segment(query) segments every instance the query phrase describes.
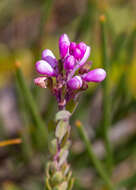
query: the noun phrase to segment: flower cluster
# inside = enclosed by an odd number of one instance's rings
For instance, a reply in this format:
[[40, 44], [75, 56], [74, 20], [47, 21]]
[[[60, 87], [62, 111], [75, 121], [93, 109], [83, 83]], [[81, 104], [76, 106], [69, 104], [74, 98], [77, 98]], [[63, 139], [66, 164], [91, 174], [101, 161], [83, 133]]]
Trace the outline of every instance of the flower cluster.
[[[77, 91], [84, 90], [88, 87], [87, 83], [90, 82], [100, 82], [104, 80], [106, 76], [106, 72], [103, 69], [99, 68], [90, 71], [90, 68], [92, 63], [90, 62], [86, 62], [89, 56], [90, 56], [91, 48], [88, 46], [83, 42], [78, 43], [74, 42], [70, 42], [69, 38], [68, 38], [67, 34], [63, 34], [62, 36], [61, 34], [59, 41], [59, 46], [60, 58], [58, 61], [50, 49], [45, 49], [42, 53], [42, 59], [36, 63], [36, 69], [39, 74], [43, 75], [35, 79], [35, 84], [40, 86], [43, 88], [49, 87], [57, 98], [58, 102], [61, 103], [59, 102], [66, 104], [70, 99], [74, 97], [77, 92]], [[59, 96], [62, 96], [62, 90], [64, 91], [63, 96], [63, 98]], [[52, 79], [55, 78], [56, 80]]]

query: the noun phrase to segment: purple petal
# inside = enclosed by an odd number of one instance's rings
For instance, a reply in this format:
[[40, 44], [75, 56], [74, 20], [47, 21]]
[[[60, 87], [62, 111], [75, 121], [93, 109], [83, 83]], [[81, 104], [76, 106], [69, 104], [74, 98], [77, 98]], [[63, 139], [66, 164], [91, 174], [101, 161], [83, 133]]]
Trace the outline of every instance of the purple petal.
[[102, 82], [106, 77], [106, 73], [104, 69], [98, 68], [99, 69], [95, 69], [91, 71], [86, 74], [85, 73], [82, 77], [82, 79], [88, 82]]
[[54, 68], [56, 67], [57, 63], [57, 61], [54, 55], [51, 50], [47, 49], [45, 49], [42, 53], [42, 59], [46, 61]]
[[69, 87], [70, 88], [74, 90], [80, 89], [82, 86], [82, 80], [80, 76], [76, 76], [74, 77], [67, 82], [69, 83], [67, 83]]
[[87, 47], [83, 57], [78, 64], [79, 66], [80, 68], [80, 66], [84, 65], [84, 64], [87, 60], [90, 55], [91, 48], [88, 46]]
[[36, 69], [38, 73], [49, 76], [55, 76], [55, 74], [54, 70], [49, 63], [43, 60], [41, 60], [37, 62], [36, 65]]
[[72, 56], [75, 50], [77, 45], [76, 46], [76, 42], [72, 42], [70, 43], [69, 52]]
[[41, 76], [39, 77], [38, 77], [34, 79], [34, 83], [38, 86], [40, 86], [42, 88], [46, 88], [46, 83], [45, 82], [47, 79], [47, 77]]
[[79, 42], [81, 43], [77, 44], [77, 48], [79, 48], [81, 52], [81, 59], [83, 57], [86, 51], [87, 45], [83, 42]]
[[82, 56], [82, 53], [80, 49], [78, 48], [76, 48], [73, 53], [74, 57], [78, 60], [80, 60]]

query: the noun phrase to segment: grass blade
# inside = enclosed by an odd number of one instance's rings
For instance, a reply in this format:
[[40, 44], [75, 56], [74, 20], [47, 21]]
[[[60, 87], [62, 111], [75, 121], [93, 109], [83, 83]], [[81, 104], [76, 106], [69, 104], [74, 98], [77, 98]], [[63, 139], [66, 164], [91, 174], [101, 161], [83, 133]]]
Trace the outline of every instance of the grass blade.
[[80, 121], [76, 121], [76, 125], [80, 136], [86, 147], [88, 154], [89, 157], [91, 161], [95, 167], [97, 171], [102, 178], [105, 182], [109, 188], [110, 190], [114, 190], [114, 189], [113, 185], [103, 167], [102, 164], [97, 158], [93, 151], [92, 146], [92, 145], [89, 140], [86, 133], [85, 132], [84, 128], [81, 123]]
[[106, 24], [105, 26], [106, 19], [104, 15], [103, 14], [100, 18], [101, 30], [101, 45], [102, 59], [102, 63], [103, 67], [106, 71], [107, 72], [107, 76], [102, 85], [103, 93], [103, 117], [102, 122], [103, 136], [106, 150], [107, 154], [106, 159], [108, 168], [111, 173], [112, 166], [113, 164], [112, 153], [112, 149], [108, 135], [109, 131], [109, 127], [111, 126], [111, 100], [109, 84], [109, 76], [110, 66], [108, 58], [107, 48], [107, 44], [106, 31]]

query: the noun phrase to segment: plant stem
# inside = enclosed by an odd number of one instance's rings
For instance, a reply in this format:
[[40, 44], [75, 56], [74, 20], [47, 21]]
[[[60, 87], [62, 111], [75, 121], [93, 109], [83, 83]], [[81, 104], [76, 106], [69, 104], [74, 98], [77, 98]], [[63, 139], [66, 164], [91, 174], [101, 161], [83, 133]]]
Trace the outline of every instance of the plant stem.
[[79, 134], [85, 145], [89, 156], [91, 161], [95, 167], [100, 176], [101, 176], [109, 188], [110, 190], [114, 190], [114, 189], [113, 185], [108, 176], [102, 164], [98, 159], [94, 153], [93, 150], [92, 145], [89, 140], [83, 126], [82, 125], [80, 121], [77, 121], [76, 124]]
[[107, 76], [103, 83], [102, 87], [103, 89], [103, 119], [102, 123], [103, 133], [104, 141], [107, 154], [106, 159], [108, 168], [110, 173], [111, 173], [112, 166], [113, 162], [112, 153], [112, 149], [109, 138], [108, 139], [109, 128], [111, 125], [111, 99], [110, 92], [109, 77], [109, 73], [110, 67], [107, 52], [107, 40], [105, 30], [105, 19], [106, 19], [104, 15], [103, 14], [100, 18], [101, 28], [101, 44], [102, 60], [102, 64], [105, 70], [106, 70]]

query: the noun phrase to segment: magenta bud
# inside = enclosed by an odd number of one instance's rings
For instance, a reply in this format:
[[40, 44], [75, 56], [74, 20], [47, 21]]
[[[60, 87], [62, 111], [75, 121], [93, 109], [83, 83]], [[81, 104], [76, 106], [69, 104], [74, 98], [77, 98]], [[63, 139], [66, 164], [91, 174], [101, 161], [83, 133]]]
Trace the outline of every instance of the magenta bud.
[[67, 56], [64, 63], [64, 69], [67, 70], [72, 70], [74, 68], [75, 64], [75, 60], [74, 56], [70, 55], [71, 56]]
[[67, 55], [69, 51], [70, 41], [67, 35], [68, 34], [62, 34], [59, 39], [59, 49], [61, 58], [63, 58]]
[[42, 53], [42, 59], [46, 61], [54, 68], [56, 67], [57, 63], [57, 61], [54, 55], [51, 50], [47, 49], [45, 49]]
[[73, 53], [74, 57], [78, 60], [80, 60], [82, 56], [82, 53], [80, 49], [78, 48], [76, 48]]
[[59, 49], [61, 58], [65, 58], [69, 51], [69, 44], [68, 46], [67, 42], [61, 42], [59, 45]]
[[81, 43], [77, 44], [77, 48], [79, 48], [81, 52], [81, 59], [83, 57], [86, 50], [87, 46], [84, 42], [79, 42]]
[[47, 79], [47, 77], [39, 76], [41, 77], [38, 77], [34, 79], [34, 83], [38, 86], [40, 86], [42, 88], [46, 88], [46, 83], [45, 82]]
[[76, 46], [76, 42], [72, 42], [70, 43], [69, 52], [72, 56], [75, 50], [77, 45]]
[[74, 90], [80, 89], [82, 86], [82, 82], [83, 84], [81, 77], [79, 76], [74, 76], [73, 78], [69, 80], [67, 84], [68, 84], [69, 88], [73, 89]]
[[54, 70], [49, 63], [43, 60], [39, 60], [41, 61], [36, 62], [36, 69], [38, 73], [48, 76], [55, 76]]
[[88, 46], [87, 45], [86, 50], [83, 56], [78, 65], [79, 65], [79, 67], [83, 65], [84, 65], [84, 64], [87, 60], [90, 55], [91, 48]]
[[91, 71], [86, 74], [83, 75], [82, 78], [84, 81], [91, 82], [102, 82], [106, 77], [106, 73], [104, 69], [98, 68], [99, 69], [95, 69]]

